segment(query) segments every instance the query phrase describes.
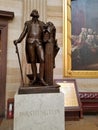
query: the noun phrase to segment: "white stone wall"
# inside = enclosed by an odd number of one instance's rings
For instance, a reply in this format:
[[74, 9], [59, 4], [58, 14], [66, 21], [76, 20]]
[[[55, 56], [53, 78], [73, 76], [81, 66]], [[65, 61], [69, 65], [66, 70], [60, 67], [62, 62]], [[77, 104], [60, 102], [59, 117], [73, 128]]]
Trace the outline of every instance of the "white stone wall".
[[[20, 81], [19, 66], [17, 56], [15, 52], [15, 47], [13, 43], [13, 39], [14, 40], [18, 37], [21, 32], [22, 26], [22, 19], [23, 9], [23, 5], [22, 0], [0, 0], [0, 10], [9, 11], [10, 11], [14, 12], [14, 16], [15, 15], [13, 20], [9, 20], [8, 25], [8, 35], [7, 50], [7, 69], [6, 84], [6, 98], [11, 97], [13, 97], [15, 92], [17, 91]], [[21, 54], [21, 47], [19, 47], [20, 52]]]
[[56, 27], [56, 36], [58, 43], [58, 47], [59, 45], [60, 49], [55, 60], [56, 60], [56, 68], [54, 70], [54, 78], [58, 79], [63, 77], [63, 55], [62, 57], [63, 51], [63, 0], [47, 0], [47, 21], [49, 21], [53, 22]]

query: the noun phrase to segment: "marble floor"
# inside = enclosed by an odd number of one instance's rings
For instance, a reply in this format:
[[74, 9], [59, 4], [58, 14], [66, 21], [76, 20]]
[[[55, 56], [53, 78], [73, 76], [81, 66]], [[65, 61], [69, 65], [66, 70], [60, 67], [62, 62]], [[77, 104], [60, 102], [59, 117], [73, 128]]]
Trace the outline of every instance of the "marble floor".
[[11, 119], [0, 119], [0, 130], [13, 130], [13, 120]]
[[[65, 130], [98, 130], [98, 114], [93, 114], [95, 115], [84, 115], [83, 119], [81, 119], [78, 121], [65, 121]], [[13, 120], [12, 119], [6, 120], [8, 119], [2, 119], [4, 120], [0, 120], [0, 130], [13, 130]]]
[[94, 115], [87, 115], [82, 118], [84, 119], [80, 119], [79, 121], [69, 121], [65, 122], [65, 129], [68, 130], [98, 130], [98, 114]]

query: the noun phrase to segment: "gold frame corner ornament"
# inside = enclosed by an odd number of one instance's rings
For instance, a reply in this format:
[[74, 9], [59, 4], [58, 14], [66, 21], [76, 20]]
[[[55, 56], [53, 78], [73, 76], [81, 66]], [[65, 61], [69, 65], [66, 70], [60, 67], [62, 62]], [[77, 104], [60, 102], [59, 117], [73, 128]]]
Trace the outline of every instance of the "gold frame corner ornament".
[[98, 76], [98, 71], [96, 70], [97, 71], [89, 70], [91, 71], [83, 70], [71, 70], [71, 0], [63, 0], [63, 59], [64, 69], [63, 73], [64, 71], [63, 75], [64, 77], [75, 78], [97, 78]]

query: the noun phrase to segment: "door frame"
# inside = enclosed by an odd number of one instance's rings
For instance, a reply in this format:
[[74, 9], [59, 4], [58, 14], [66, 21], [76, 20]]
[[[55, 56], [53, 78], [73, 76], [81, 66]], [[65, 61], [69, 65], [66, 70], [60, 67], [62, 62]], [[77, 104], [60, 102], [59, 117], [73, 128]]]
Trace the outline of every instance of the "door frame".
[[0, 9], [0, 28], [1, 42], [1, 54], [0, 69], [0, 116], [1, 118], [5, 117], [5, 105], [6, 91], [6, 77], [7, 63], [7, 45], [8, 31], [8, 20], [13, 19], [14, 15], [14, 14], [13, 12], [5, 11], [1, 11]]
[[0, 20], [0, 25], [1, 35], [0, 33], [1, 37], [1, 54], [0, 69], [0, 96], [1, 94], [0, 99], [0, 106], [1, 108], [0, 113], [0, 117], [4, 117], [5, 115], [5, 97], [6, 83], [6, 65], [7, 61], [6, 63], [7, 59], [7, 34], [8, 26], [7, 22], [6, 22], [2, 20]]

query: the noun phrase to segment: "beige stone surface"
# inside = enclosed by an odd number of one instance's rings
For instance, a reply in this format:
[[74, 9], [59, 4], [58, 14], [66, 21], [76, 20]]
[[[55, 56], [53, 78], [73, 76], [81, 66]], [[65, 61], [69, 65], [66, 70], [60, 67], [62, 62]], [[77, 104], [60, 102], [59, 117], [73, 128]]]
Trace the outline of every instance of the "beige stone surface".
[[65, 130], [65, 126], [64, 111], [64, 97], [63, 93], [45, 93], [43, 94], [27, 94], [17, 95], [16, 93], [15, 98], [14, 115], [14, 130], [47, 130]]

